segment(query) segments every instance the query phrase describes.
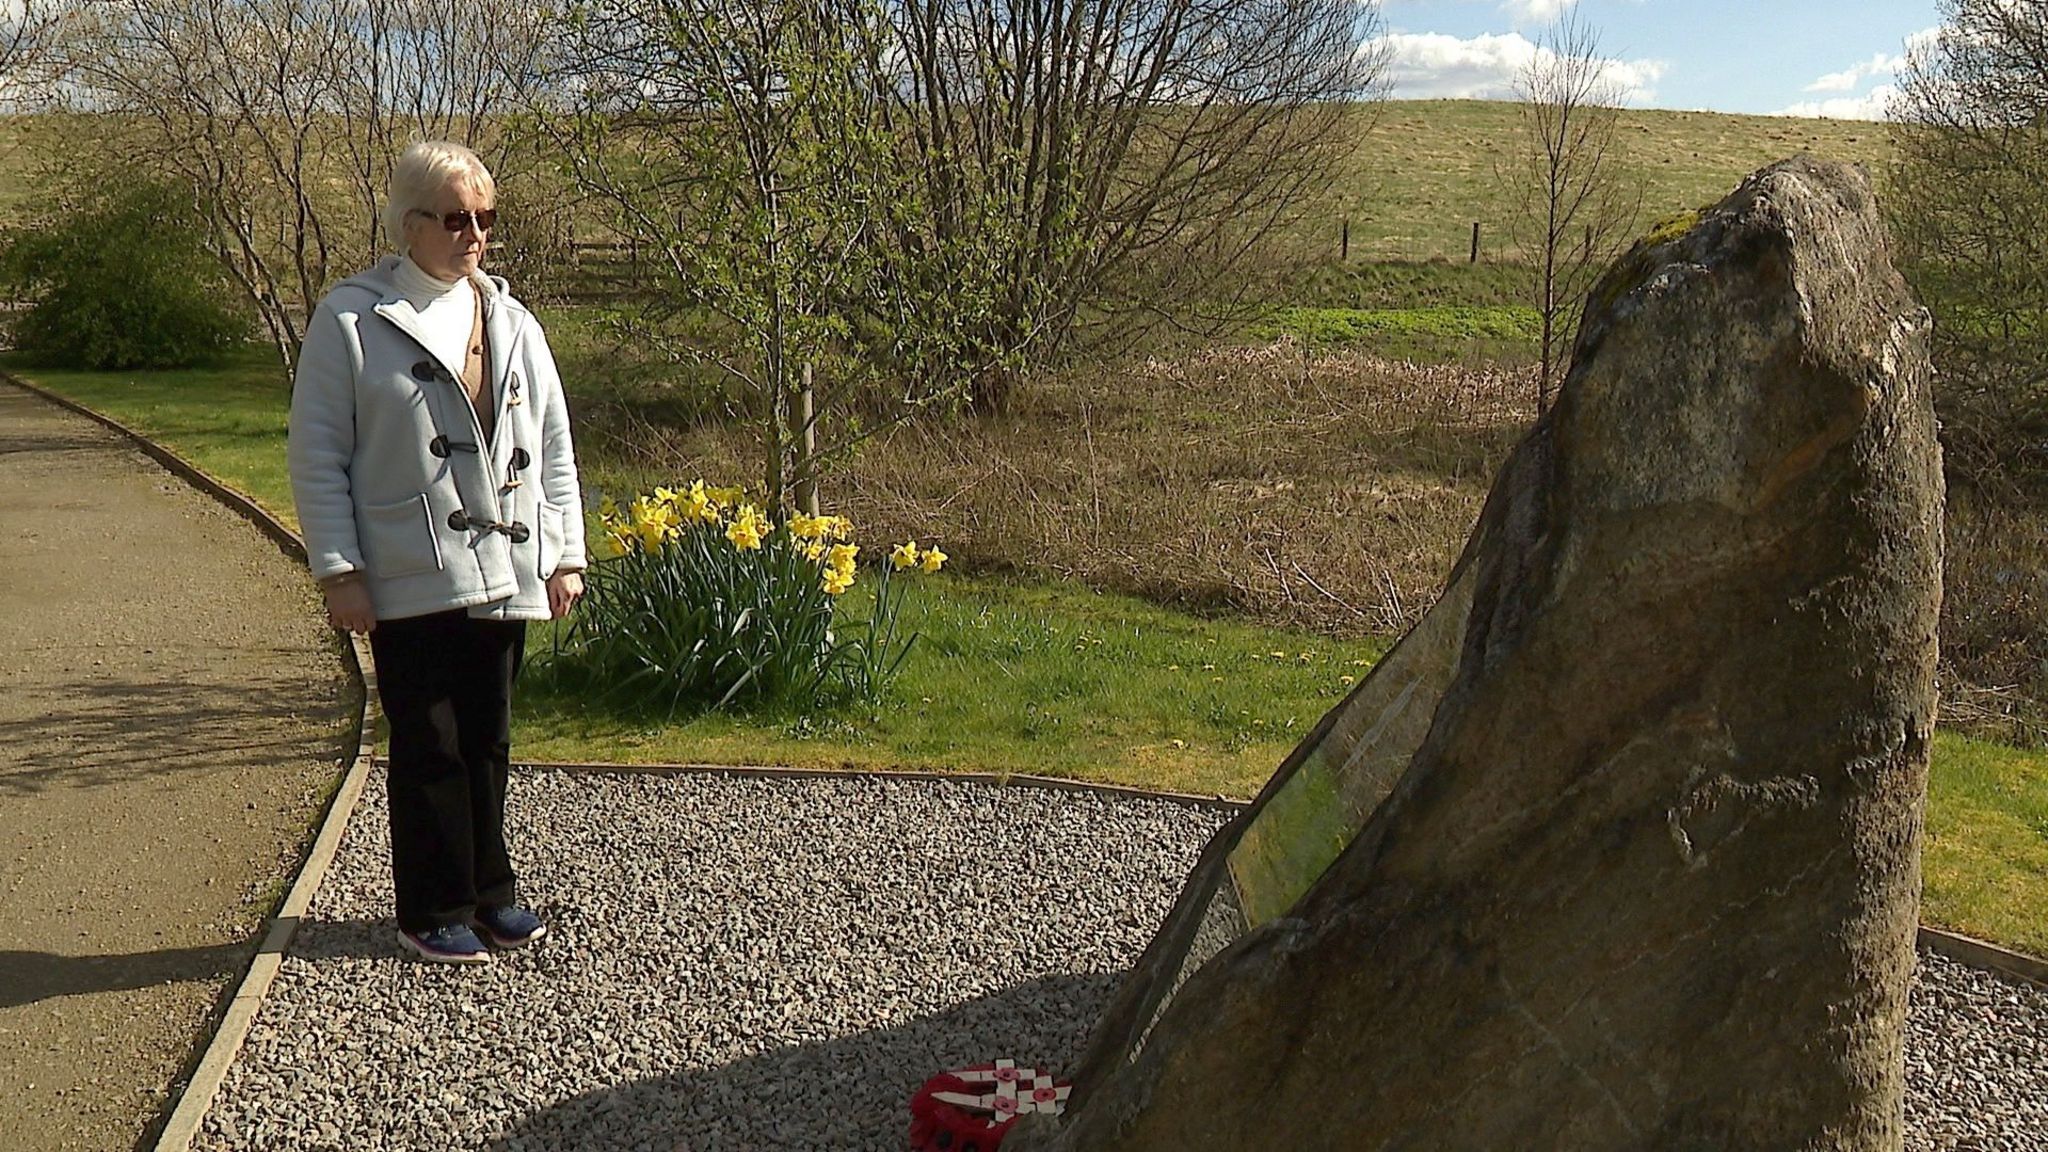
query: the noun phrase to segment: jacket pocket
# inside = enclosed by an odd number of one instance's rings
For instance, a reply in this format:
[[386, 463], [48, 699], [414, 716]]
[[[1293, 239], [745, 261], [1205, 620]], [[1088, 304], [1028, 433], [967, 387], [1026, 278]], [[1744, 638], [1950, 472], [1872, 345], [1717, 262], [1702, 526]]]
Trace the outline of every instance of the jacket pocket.
[[441, 570], [443, 563], [426, 494], [421, 494], [393, 504], [366, 506], [362, 509], [361, 544], [372, 576], [381, 579]]
[[555, 567], [559, 564], [564, 550], [565, 510], [558, 505], [543, 501], [539, 503], [537, 517], [539, 525], [537, 574], [543, 581], [553, 575]]

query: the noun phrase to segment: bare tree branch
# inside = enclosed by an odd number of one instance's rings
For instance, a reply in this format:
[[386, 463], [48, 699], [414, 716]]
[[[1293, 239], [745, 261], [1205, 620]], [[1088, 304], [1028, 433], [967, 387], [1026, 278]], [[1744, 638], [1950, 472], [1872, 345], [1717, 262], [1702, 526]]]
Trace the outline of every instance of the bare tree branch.
[[1622, 91], [1611, 72], [1613, 61], [1600, 54], [1598, 30], [1581, 18], [1575, 4], [1565, 9], [1540, 37], [1535, 54], [1517, 79], [1525, 148], [1520, 168], [1508, 173], [1515, 195], [1514, 232], [1537, 256], [1534, 298], [1540, 321], [1539, 412], [1549, 407], [1568, 361], [1585, 295], [1620, 245], [1634, 232], [1641, 199], [1624, 181], [1616, 134]]

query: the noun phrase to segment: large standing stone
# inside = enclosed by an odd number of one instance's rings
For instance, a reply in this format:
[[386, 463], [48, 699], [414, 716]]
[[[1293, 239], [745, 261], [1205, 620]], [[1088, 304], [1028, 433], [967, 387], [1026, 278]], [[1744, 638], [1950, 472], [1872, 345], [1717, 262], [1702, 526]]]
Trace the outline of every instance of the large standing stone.
[[[1760, 171], [1684, 233], [1639, 244], [1594, 293], [1563, 395], [1505, 465], [1443, 604], [1340, 712], [1366, 700], [1380, 723], [1327, 721], [1310, 740], [1329, 763], [1399, 760], [1353, 776], [1362, 815], [1305, 894], [1234, 939], [1168, 996], [1219, 904], [1201, 873], [1103, 1027], [1064, 1130], [1019, 1126], [1005, 1150], [1642, 1149], [1881, 1150], [1901, 1144], [1901, 1039], [1917, 911], [1919, 835], [1934, 702], [1942, 485], [1929, 388], [1925, 317], [1892, 267], [1866, 178], [1853, 169], [1800, 158]], [[1246, 833], [1240, 821], [1202, 864], [1211, 881]]]

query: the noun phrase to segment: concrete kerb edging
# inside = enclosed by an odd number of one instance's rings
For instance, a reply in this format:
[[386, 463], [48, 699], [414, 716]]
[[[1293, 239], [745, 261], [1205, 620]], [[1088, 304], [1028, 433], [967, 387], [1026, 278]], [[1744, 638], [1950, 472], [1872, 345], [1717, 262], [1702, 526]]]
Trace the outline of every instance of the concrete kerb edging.
[[2048, 961], [1954, 932], [1922, 925], [1917, 934], [1919, 947], [1971, 967], [1993, 971], [2048, 989]]
[[[264, 937], [205, 1049], [191, 1069], [154, 1147], [157, 1152], [186, 1152], [249, 1031], [298, 927], [338, 849], [340, 840], [366, 781], [373, 754], [374, 673], [366, 641], [354, 637], [337, 649], [358, 705], [353, 721], [353, 759], [323, 816], [312, 847], [279, 908], [269, 918]], [[54, 405], [98, 423], [126, 439], [168, 471], [241, 515], [290, 558], [304, 564], [307, 554], [299, 537], [253, 500], [141, 434], [106, 415], [2, 371], [1, 379]]]
[[[279, 910], [215, 1034], [183, 1090], [153, 1152], [187, 1152], [278, 971], [284, 954], [338, 849], [343, 832], [363, 788], [374, 757], [370, 708], [374, 708], [374, 674], [366, 640], [352, 636], [343, 661], [363, 701], [356, 720], [356, 756], [327, 812], [308, 858]], [[1090, 793], [1112, 797], [1157, 799], [1213, 810], [1242, 812], [1250, 803], [1219, 796], [1202, 796], [1034, 775], [687, 764], [578, 763], [522, 761], [526, 768], [589, 774], [713, 775], [740, 778], [789, 779], [831, 778], [974, 783]], [[125, 425], [78, 403], [0, 370], [0, 379], [104, 426], [126, 438], [168, 470], [240, 513], [290, 556], [303, 562], [306, 554], [301, 539], [248, 497]], [[2048, 961], [1947, 930], [1920, 925], [1916, 945], [1960, 963], [2048, 987]]]
[[1220, 796], [1208, 796], [1138, 788], [1129, 786], [1036, 775], [977, 772], [949, 772], [908, 769], [846, 769], [756, 765], [519, 761], [519, 767], [584, 774], [706, 775], [739, 778], [784, 779], [814, 779], [818, 778], [918, 782], [960, 782], [1000, 787], [1018, 787], [1093, 794], [1114, 798], [1159, 800], [1208, 810], [1236, 812], [1249, 808], [1251, 802]]
[[215, 1032], [188, 1079], [154, 1147], [155, 1152], [188, 1152], [212, 1103], [247, 1038], [282, 963], [283, 957], [339, 848], [343, 833], [368, 777], [373, 750], [367, 742], [359, 745], [356, 757], [333, 800], [306, 861], [260, 945]]

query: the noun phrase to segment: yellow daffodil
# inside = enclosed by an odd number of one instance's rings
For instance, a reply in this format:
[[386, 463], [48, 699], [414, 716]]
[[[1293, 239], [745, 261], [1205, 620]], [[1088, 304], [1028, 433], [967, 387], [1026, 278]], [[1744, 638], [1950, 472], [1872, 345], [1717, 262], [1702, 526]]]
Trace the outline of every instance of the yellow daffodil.
[[826, 563], [833, 568], [844, 568], [850, 571], [855, 563], [855, 558], [859, 550], [859, 546], [848, 543], [833, 544], [829, 549]]
[[934, 573], [939, 571], [949, 557], [935, 545], [924, 550], [920, 562], [920, 566], [925, 573]]
[[824, 534], [829, 538], [837, 540], [846, 540], [852, 535], [853, 527], [849, 519], [842, 516], [824, 516], [819, 518], [823, 526]]
[[599, 535], [593, 546], [593, 552], [596, 559], [605, 560], [615, 559], [624, 555], [628, 550], [630, 538], [614, 530], [607, 530]]
[[681, 516], [687, 520], [695, 522], [716, 523], [720, 518], [718, 510], [701, 480], [694, 481], [685, 492], [679, 494], [676, 503]]
[[791, 537], [798, 540], [818, 540], [823, 537], [825, 529], [825, 518], [811, 516], [801, 512], [792, 513], [787, 523], [788, 530]]
[[814, 562], [819, 561], [823, 556], [827, 546], [824, 541], [814, 539], [806, 542], [801, 546], [802, 553], [808, 559]]
[[901, 570], [918, 566], [920, 562], [920, 554], [916, 542], [912, 541], [895, 546], [891, 551], [890, 560], [895, 570]]
[[675, 511], [663, 502], [640, 496], [630, 507], [628, 517], [632, 531], [644, 549], [651, 552], [659, 549], [663, 543], [674, 536], [678, 527]]
[[600, 497], [598, 508], [601, 520], [609, 520], [616, 518], [620, 511], [616, 502], [608, 493]]
[[746, 551], [760, 548], [764, 537], [770, 526], [765, 516], [750, 504], [742, 507], [739, 513], [726, 529], [726, 538], [739, 550]]
[[850, 568], [828, 567], [821, 577], [822, 588], [827, 594], [835, 596], [842, 594], [850, 587], [853, 581], [853, 573]]

